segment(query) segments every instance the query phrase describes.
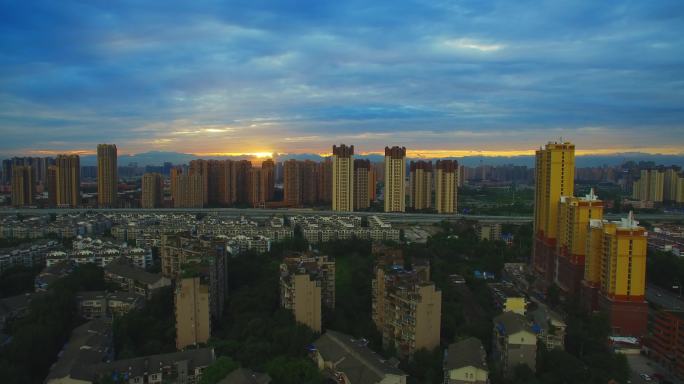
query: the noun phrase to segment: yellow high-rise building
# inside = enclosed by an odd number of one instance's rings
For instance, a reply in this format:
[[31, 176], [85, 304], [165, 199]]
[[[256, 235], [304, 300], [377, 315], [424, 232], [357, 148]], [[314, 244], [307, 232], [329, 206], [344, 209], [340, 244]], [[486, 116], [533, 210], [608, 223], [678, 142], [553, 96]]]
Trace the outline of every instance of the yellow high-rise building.
[[684, 174], [680, 174], [678, 178], [677, 183], [675, 201], [677, 203], [684, 203]]
[[162, 206], [163, 200], [163, 180], [161, 174], [157, 173], [145, 173], [142, 178], [141, 207], [149, 209], [152, 208], [158, 208]]
[[81, 204], [80, 187], [80, 159], [78, 155], [58, 155], [55, 161], [56, 169], [56, 186], [55, 190], [56, 194], [56, 205], [59, 207], [77, 207]]
[[31, 166], [24, 166], [16, 165], [12, 167], [11, 190], [11, 201], [13, 206], [18, 207], [33, 205], [33, 198], [35, 191], [35, 181], [32, 176], [33, 175]]
[[353, 211], [354, 207], [354, 165], [353, 160], [354, 150], [354, 146], [347, 146], [343, 143], [339, 147], [333, 146], [332, 156], [333, 162], [332, 211]]
[[361, 159], [356, 159], [354, 162], [354, 211], [363, 210], [369, 208], [371, 199], [370, 197], [371, 169], [371, 165], [369, 160]]
[[176, 290], [175, 295], [176, 337], [176, 346], [179, 351], [189, 346], [194, 346], [207, 343], [211, 335], [210, 289], [208, 284], [203, 283], [200, 277], [189, 277], [179, 279]]
[[410, 207], [415, 210], [432, 209], [432, 176], [433, 174], [432, 163], [428, 161], [411, 161], [410, 166], [409, 181], [410, 191], [409, 195], [410, 201]]
[[544, 149], [536, 150], [535, 177], [536, 177], [534, 219], [534, 230], [535, 242], [532, 263], [535, 271], [543, 277], [549, 283], [554, 280], [556, 239], [558, 230], [558, 210], [561, 196], [574, 196], [575, 146], [571, 142], [557, 143], [549, 142]]
[[586, 251], [586, 245], [590, 220], [603, 218], [603, 203], [594, 193], [593, 188], [590, 193], [584, 197], [574, 197], [562, 196], [559, 205], [558, 232], [556, 252], [556, 262], [555, 281], [557, 285], [567, 293], [573, 294], [579, 292], [584, 273], [584, 267]]
[[435, 205], [438, 213], [457, 213], [457, 204], [459, 180], [459, 167], [457, 161], [453, 160], [438, 160], [436, 164], [435, 177]]
[[405, 197], [406, 193], [405, 189], [406, 167], [406, 148], [394, 146], [393, 148], [385, 147], [384, 174], [384, 207], [385, 212], [405, 212]]
[[590, 230], [587, 243], [587, 256], [585, 266], [584, 284], [585, 289], [583, 293], [585, 301], [591, 309], [600, 308], [607, 313], [614, 333], [619, 335], [642, 336], [646, 333], [648, 307], [645, 300], [647, 243], [647, 234], [644, 228], [638, 225], [630, 211], [629, 217], [613, 222], [595, 219], [590, 221]]
[[116, 207], [118, 184], [117, 148], [115, 144], [98, 144], [97, 149], [97, 175], [98, 197], [98, 206], [108, 208]]

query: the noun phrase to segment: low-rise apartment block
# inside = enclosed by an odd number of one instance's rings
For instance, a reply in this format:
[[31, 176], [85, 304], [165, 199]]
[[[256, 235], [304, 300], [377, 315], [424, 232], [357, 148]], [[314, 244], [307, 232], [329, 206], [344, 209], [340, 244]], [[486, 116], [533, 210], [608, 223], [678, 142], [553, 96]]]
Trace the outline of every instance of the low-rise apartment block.
[[480, 340], [476, 338], [471, 337], [449, 345], [444, 357], [444, 384], [489, 384], [489, 374], [486, 361], [486, 352]]
[[79, 313], [83, 318], [90, 320], [102, 318], [110, 318], [122, 316], [134, 309], [139, 308], [144, 304], [144, 297], [140, 295], [126, 292], [86, 291], [82, 291], [77, 294], [76, 298], [78, 303]]
[[500, 362], [503, 370], [504, 374], [508, 375], [512, 374], [515, 367], [521, 364], [527, 365], [532, 371], [536, 371], [537, 336], [532, 329], [524, 316], [513, 312], [506, 312], [494, 318], [494, 322], [492, 344], [493, 342], [492, 352], [494, 359]]
[[280, 286], [281, 306], [292, 311], [296, 320], [317, 332], [321, 332], [322, 328], [321, 316], [322, 312], [322, 304], [334, 310], [335, 304], [335, 263], [326, 256], [299, 255], [285, 258], [280, 267]]
[[105, 281], [116, 284], [120, 289], [131, 293], [135, 293], [145, 297], [150, 298], [156, 290], [171, 285], [171, 279], [160, 274], [156, 273], [151, 273], [132, 265], [125, 259], [119, 259], [107, 265], [104, 269]]
[[416, 350], [423, 349], [430, 351], [437, 347], [440, 341], [441, 311], [441, 293], [429, 279], [429, 266], [416, 264], [413, 270], [407, 270], [398, 265], [377, 265], [375, 278], [372, 283], [372, 314], [374, 322], [383, 335], [383, 343], [385, 347], [394, 346], [401, 357], [411, 357]]
[[398, 361], [385, 360], [367, 347], [367, 341], [362, 339], [355, 339], [348, 335], [338, 332], [327, 330], [319, 339], [314, 342], [311, 355], [320, 370], [335, 378], [336, 382], [343, 383], [388, 384], [405, 384], [408, 376], [397, 367]]

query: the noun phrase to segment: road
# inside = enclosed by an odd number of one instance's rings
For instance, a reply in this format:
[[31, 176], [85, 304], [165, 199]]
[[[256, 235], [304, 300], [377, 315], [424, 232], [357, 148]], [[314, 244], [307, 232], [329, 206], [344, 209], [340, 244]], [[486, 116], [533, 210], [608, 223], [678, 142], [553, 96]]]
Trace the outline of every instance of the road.
[[[182, 209], [176, 208], [142, 209], [138, 208], [132, 209], [97, 209], [87, 208], [67, 209], [57, 208], [51, 209], [10, 208], [0, 210], [0, 215], [30, 214], [58, 214], [91, 212], [112, 213], [208, 213], [231, 217], [239, 216], [262, 217], [269, 217], [275, 215], [319, 215], [326, 216], [344, 214], [339, 212], [327, 210], [300, 209], [244, 208], [222, 208]], [[532, 216], [475, 215], [453, 214], [398, 213], [370, 212], [353, 212], [354, 215], [363, 216], [377, 216], [389, 222], [400, 223], [434, 223], [442, 221], [456, 221], [464, 219], [473, 220], [478, 220], [517, 224], [532, 222]], [[636, 216], [637, 220], [662, 221], [671, 221], [684, 220], [684, 213], [663, 213], [661, 214], [644, 214]], [[617, 220], [627, 215], [606, 214], [605, 218], [609, 220]]]
[[670, 310], [684, 310], [684, 300], [677, 294], [672, 291], [663, 289], [656, 286], [652, 284], [648, 284], [646, 291], [646, 299], [647, 301], [656, 305], [659, 307]]

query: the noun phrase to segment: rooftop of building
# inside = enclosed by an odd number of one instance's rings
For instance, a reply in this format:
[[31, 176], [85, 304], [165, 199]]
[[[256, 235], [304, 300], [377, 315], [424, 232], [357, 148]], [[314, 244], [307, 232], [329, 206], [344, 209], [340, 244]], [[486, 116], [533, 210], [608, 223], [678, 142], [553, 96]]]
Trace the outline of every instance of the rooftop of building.
[[97, 377], [101, 375], [107, 375], [114, 372], [121, 373], [128, 373], [130, 377], [142, 376], [144, 374], [152, 374], [162, 372], [163, 368], [173, 365], [180, 362], [187, 362], [187, 368], [190, 373], [197, 367], [205, 367], [214, 362], [215, 358], [214, 348], [200, 348], [183, 351], [164, 354], [152, 355], [97, 364], [91, 367], [90, 372], [91, 377]]
[[495, 326], [499, 333], [506, 335], [511, 335], [523, 331], [532, 332], [532, 330], [528, 323], [527, 319], [522, 315], [512, 312], [505, 312], [500, 315], [494, 318], [494, 322]]
[[89, 377], [89, 367], [103, 361], [110, 355], [111, 341], [111, 327], [103, 320], [92, 320], [74, 329], [69, 340], [66, 344], [58, 359], [51, 368], [45, 382], [55, 379], [63, 378], [69, 376], [74, 379]]
[[126, 278], [141, 282], [145, 284], [154, 284], [158, 282], [164, 277], [160, 274], [151, 273], [132, 265], [124, 258], [120, 258], [104, 267], [106, 273], [109, 273]]
[[449, 370], [470, 366], [485, 370], [487, 370], [486, 359], [486, 353], [480, 340], [473, 337], [471, 337], [449, 345], [445, 357], [445, 368]]
[[343, 372], [347, 377], [351, 383], [360, 384], [372, 384], [380, 382], [386, 375], [406, 376], [406, 374], [389, 361], [384, 359], [366, 346], [367, 342], [363, 340], [355, 339], [348, 335], [338, 332], [329, 330], [314, 342], [314, 346], [324, 360], [335, 363], [337, 370]]

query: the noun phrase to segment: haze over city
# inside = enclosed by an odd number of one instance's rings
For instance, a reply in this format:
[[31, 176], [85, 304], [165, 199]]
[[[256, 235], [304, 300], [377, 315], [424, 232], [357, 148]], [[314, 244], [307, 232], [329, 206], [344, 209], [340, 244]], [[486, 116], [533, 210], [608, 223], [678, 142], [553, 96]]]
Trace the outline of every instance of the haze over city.
[[161, 150], [208, 156], [220, 154], [306, 153], [328, 154], [331, 143], [355, 143], [358, 153], [380, 153], [385, 145], [407, 145], [409, 157], [439, 157], [473, 155], [531, 155], [540, 143], [564, 137], [576, 142], [578, 155], [629, 152], [681, 154], [684, 146], [682, 71], [683, 36], [681, 1], [584, 3], [569, 1], [372, 2], [269, 2], [191, 3], [175, 1], [152, 4], [133, 2], [110, 4], [33, 1], [0, 4], [0, 107], [1, 155], [52, 155], [58, 153], [93, 153], [98, 142], [116, 142], [122, 155]]

